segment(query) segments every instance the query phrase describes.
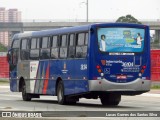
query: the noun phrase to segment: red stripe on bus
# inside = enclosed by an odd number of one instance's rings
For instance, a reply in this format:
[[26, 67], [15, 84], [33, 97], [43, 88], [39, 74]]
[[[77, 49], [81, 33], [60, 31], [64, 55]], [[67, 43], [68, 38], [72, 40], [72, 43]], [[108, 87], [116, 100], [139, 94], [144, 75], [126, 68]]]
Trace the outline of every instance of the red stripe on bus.
[[47, 69], [45, 77], [44, 85], [43, 90], [43, 94], [46, 94], [48, 85], [49, 73], [49, 66], [48, 64]]

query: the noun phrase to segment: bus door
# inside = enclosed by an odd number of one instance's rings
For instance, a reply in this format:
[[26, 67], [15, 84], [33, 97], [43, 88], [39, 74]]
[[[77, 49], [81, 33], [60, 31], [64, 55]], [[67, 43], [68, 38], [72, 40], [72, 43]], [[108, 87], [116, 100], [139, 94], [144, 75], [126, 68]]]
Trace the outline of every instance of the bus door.
[[10, 79], [10, 87], [11, 91], [17, 91], [17, 66], [19, 53], [19, 49], [17, 48], [11, 48], [13, 49], [9, 50], [8, 54], [8, 58], [10, 73], [9, 72]]

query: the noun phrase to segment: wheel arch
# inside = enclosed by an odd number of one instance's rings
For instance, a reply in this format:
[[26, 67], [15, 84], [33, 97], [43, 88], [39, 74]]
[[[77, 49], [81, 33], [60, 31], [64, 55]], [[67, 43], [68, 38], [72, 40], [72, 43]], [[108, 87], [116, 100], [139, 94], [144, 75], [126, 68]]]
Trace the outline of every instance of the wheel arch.
[[22, 86], [24, 82], [25, 84], [25, 81], [23, 77], [20, 77], [19, 82], [19, 90], [17, 91], [22, 92]]

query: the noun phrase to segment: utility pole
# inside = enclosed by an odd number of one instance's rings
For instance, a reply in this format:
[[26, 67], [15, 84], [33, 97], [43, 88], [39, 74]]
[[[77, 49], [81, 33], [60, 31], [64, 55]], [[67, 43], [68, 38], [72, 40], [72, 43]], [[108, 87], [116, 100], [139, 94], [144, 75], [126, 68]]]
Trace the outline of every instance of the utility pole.
[[87, 19], [86, 17], [86, 22], [88, 22], [88, 0], [86, 0], [86, 13], [87, 11], [86, 15]]

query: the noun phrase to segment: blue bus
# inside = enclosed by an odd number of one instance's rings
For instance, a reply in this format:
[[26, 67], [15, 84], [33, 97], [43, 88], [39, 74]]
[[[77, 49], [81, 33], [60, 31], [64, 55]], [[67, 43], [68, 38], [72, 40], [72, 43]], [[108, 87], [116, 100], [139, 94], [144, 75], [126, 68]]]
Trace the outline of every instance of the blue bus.
[[118, 105], [121, 100], [121, 95], [137, 95], [149, 91], [151, 82], [150, 77], [150, 38], [149, 27], [145, 25], [121, 23], [98, 23], [100, 24], [95, 24], [73, 27], [53, 29], [33, 32], [16, 34], [13, 38], [11, 48], [8, 52], [8, 60], [10, 67], [10, 90], [13, 92], [22, 92], [22, 97], [24, 101], [29, 101], [33, 98], [38, 98], [42, 95], [48, 95], [57, 96], [58, 102], [60, 104], [75, 104], [81, 98], [91, 99], [90, 98], [96, 99], [100, 98], [102, 105]]

